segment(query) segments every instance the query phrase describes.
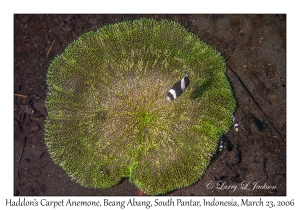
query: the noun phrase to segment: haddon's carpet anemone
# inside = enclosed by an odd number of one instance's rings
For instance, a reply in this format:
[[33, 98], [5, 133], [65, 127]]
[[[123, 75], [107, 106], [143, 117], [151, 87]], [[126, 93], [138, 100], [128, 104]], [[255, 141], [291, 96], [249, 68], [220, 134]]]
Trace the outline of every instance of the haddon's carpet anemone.
[[[235, 109], [236, 103], [228, 80], [225, 74], [226, 66], [224, 59], [218, 52], [176, 22], [167, 20], [140, 19], [105, 26], [96, 31], [85, 33], [69, 45], [61, 55], [55, 57], [49, 68], [47, 77], [48, 91], [46, 106], [48, 114], [45, 124], [45, 142], [54, 161], [61, 166], [72, 179], [85, 187], [107, 188], [117, 184], [125, 176], [146, 194], [155, 195], [191, 185], [197, 181], [205, 171], [216, 148], [219, 138], [227, 132], [232, 125], [231, 116]], [[171, 102], [166, 100], [166, 95], [174, 83], [184, 77], [183, 70], [189, 72], [190, 84], [182, 95]]]

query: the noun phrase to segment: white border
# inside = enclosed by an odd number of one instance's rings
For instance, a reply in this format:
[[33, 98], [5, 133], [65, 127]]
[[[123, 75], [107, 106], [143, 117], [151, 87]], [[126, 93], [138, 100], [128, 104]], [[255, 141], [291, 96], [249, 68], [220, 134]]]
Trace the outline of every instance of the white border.
[[[216, 0], [214, 1], [168, 1], [154, 0], [145, 2], [137, 0], [133, 1], [82, 1], [84, 2], [54, 0], [43, 2], [35, 0], [36, 1], [12, 1], [1, 4], [1, 17], [0, 21], [1, 29], [1, 65], [0, 69], [1, 107], [1, 144], [0, 149], [1, 159], [1, 180], [0, 184], [1, 188], [0, 203], [1, 209], [6, 209], [5, 203], [5, 199], [17, 199], [20, 197], [13, 197], [13, 128], [14, 124], [13, 119], [13, 70], [13, 14], [18, 13], [124, 13], [184, 13], [206, 13], [204, 14], [214, 13], [287, 13], [287, 87], [287, 172], [287, 197], [263, 197], [263, 201], [272, 199], [274, 201], [296, 199], [295, 205], [298, 206], [299, 199], [295, 198], [300, 188], [300, 183], [297, 178], [300, 172], [299, 167], [299, 148], [300, 150], [298, 129], [299, 110], [297, 109], [300, 105], [298, 100], [299, 96], [299, 64], [297, 63], [299, 60], [299, 16], [296, 4], [288, 2], [270, 1], [272, 0], [265, 1], [259, 0], [244, 2], [239, 0], [231, 1]], [[69, 197], [74, 200], [93, 200], [102, 199], [105, 197]], [[25, 197], [29, 200], [40, 200], [45, 198], [51, 200], [58, 200], [62, 197]], [[128, 200], [130, 197], [107, 197], [110, 199], [123, 199]], [[157, 197], [142, 197], [141, 200], [153, 200]], [[230, 200], [230, 197], [217, 197], [218, 200]], [[201, 200], [205, 198], [212, 200], [214, 197], [196, 197]], [[234, 197], [237, 200], [248, 197]], [[256, 197], [249, 197], [252, 200], [259, 199]], [[259, 210], [267, 207], [255, 207]], [[172, 209], [179, 209], [179, 207], [172, 207]], [[23, 209], [32, 209], [30, 206]], [[110, 209], [121, 209], [118, 207]], [[182, 199], [189, 199], [187, 196]], [[68, 197], [63, 197], [63, 199], [68, 199]], [[163, 200], [169, 198], [159, 198]]]

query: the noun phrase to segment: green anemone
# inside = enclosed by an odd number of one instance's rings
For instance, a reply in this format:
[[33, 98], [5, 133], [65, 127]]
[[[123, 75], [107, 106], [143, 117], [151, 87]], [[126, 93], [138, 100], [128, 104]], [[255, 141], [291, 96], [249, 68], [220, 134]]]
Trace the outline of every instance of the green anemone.
[[[232, 125], [231, 116], [237, 106], [228, 80], [225, 74], [226, 68], [225, 60], [220, 53], [199, 39], [196, 35], [189, 32], [177, 22], [165, 20], [141, 19], [104, 26], [96, 31], [85, 33], [69, 45], [61, 55], [55, 57], [49, 68], [47, 76], [48, 91], [46, 106], [48, 114], [45, 124], [45, 142], [54, 161], [61, 166], [73, 180], [86, 187], [107, 188], [118, 184], [122, 177], [126, 177], [146, 194], [155, 195], [191, 185], [201, 178], [215, 152], [219, 138], [227, 132]], [[183, 70], [187, 70], [191, 82], [183, 95], [170, 102], [166, 100], [166, 95], [172, 85], [184, 76]]]

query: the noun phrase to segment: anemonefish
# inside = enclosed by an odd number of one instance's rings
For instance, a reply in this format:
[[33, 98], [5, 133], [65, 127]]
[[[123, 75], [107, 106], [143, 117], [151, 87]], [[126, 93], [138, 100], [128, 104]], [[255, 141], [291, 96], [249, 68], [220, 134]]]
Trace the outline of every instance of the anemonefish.
[[181, 95], [182, 95], [184, 90], [186, 89], [184, 88], [187, 88], [190, 82], [188, 73], [184, 70], [185, 75], [180, 81], [176, 82], [173, 86], [169, 91], [167, 94], [167, 98], [165, 98], [169, 101], [171, 101], [175, 99]]
[[104, 175], [104, 172], [102, 167], [100, 167], [100, 174], [103, 175]]
[[238, 132], [240, 127], [240, 126], [237, 121], [236, 119], [232, 114], [232, 118], [234, 126], [235, 131]]
[[224, 148], [224, 142], [222, 138], [220, 141], [219, 147], [219, 151], [222, 152]]

